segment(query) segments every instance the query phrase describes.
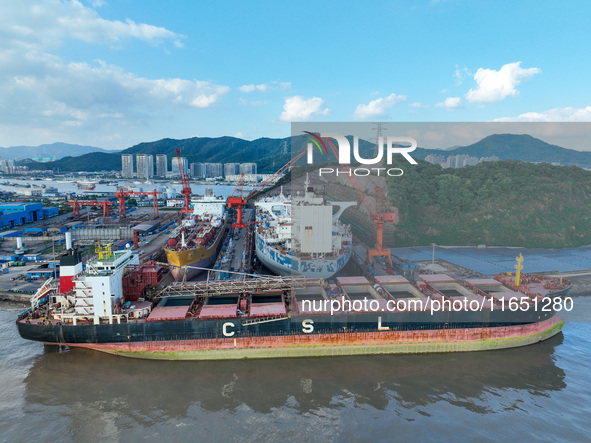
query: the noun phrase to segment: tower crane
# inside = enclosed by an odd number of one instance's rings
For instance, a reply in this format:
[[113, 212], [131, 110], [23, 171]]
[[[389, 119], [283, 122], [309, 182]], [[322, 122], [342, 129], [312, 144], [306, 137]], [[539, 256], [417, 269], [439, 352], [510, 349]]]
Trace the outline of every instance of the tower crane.
[[179, 175], [180, 175], [183, 187], [181, 193], [184, 197], [185, 202], [184, 203], [184, 207], [181, 211], [182, 214], [187, 213], [191, 213], [190, 204], [191, 189], [188, 175], [185, 173], [183, 164], [179, 149], [176, 147], [176, 151], [179, 169]]

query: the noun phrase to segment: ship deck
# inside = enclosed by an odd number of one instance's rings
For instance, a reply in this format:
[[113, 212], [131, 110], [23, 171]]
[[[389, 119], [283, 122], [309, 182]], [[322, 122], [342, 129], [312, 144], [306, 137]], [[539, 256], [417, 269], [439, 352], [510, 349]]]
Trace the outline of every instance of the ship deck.
[[[451, 301], [457, 300], [478, 301], [483, 308], [492, 308], [494, 304], [506, 302], [512, 298], [528, 298], [533, 304], [533, 299], [568, 289], [570, 282], [556, 278], [522, 275], [522, 284], [517, 287], [513, 276], [500, 275], [494, 279], [469, 279], [459, 282], [444, 274], [420, 275], [416, 285], [401, 276], [377, 276], [375, 284], [364, 277], [338, 277], [336, 285], [327, 285], [323, 280], [311, 279], [269, 278], [249, 281], [196, 282], [172, 286], [178, 289], [175, 293], [168, 292], [148, 313], [149, 302], [134, 302], [130, 309], [124, 310], [117, 316], [116, 323], [124, 321], [135, 322], [150, 322], [223, 319], [236, 319], [285, 318], [292, 314], [310, 313], [310, 309], [303, 309], [312, 304], [320, 309], [314, 309], [315, 314], [333, 313], [331, 305], [334, 300], [341, 299], [354, 303], [366, 299], [383, 311], [388, 309], [387, 302], [405, 299], [422, 299], [423, 305], [419, 310], [430, 309], [430, 303], [447, 299]], [[37, 311], [35, 316], [29, 315], [18, 320], [36, 324], [50, 321], [46, 308]], [[347, 312], [354, 315], [377, 311], [359, 303], [355, 309], [340, 307], [336, 312]], [[92, 319], [80, 320], [75, 324], [89, 324]], [[112, 319], [101, 319], [99, 323], [115, 323]], [[69, 319], [64, 315], [65, 323]]]

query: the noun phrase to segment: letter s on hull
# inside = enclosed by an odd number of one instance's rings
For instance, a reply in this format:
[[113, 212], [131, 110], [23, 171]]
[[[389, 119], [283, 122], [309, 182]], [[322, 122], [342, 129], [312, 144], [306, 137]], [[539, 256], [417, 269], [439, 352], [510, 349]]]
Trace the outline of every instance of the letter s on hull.
[[307, 319], [302, 321], [302, 331], [307, 334], [312, 333], [314, 329], [313, 324], [314, 323], [313, 320], [309, 319]]
[[235, 331], [228, 332], [227, 328], [230, 327], [234, 328], [235, 325], [231, 322], [225, 322], [222, 327], [222, 331], [224, 336], [229, 337], [233, 336], [235, 333]]

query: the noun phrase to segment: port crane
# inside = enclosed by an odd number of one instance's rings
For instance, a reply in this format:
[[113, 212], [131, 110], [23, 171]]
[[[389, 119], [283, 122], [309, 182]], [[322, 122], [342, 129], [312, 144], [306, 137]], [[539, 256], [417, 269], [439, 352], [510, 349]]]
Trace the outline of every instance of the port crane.
[[155, 219], [159, 216], [158, 209], [158, 203], [157, 196], [162, 194], [162, 192], [157, 192], [155, 188], [153, 191], [145, 192], [131, 192], [131, 195], [142, 195], [153, 196], [153, 218]]
[[303, 157], [308, 152], [304, 150], [278, 170], [270, 177], [263, 181], [257, 186], [244, 198], [244, 174], [241, 174], [240, 178], [235, 188], [232, 193], [228, 198], [228, 208], [235, 207], [237, 212], [236, 222], [232, 224], [232, 228], [245, 228], [248, 224], [243, 222], [243, 208], [251, 198], [255, 196], [270, 184], [274, 182], [277, 178]]
[[[368, 250], [368, 262], [371, 262], [373, 257], [384, 257], [392, 267], [391, 250], [383, 248], [383, 236], [384, 224], [388, 222], [393, 223], [397, 223], [397, 212], [391, 208], [387, 201], [384, 191], [381, 187], [375, 187], [375, 208], [371, 203], [358, 181], [355, 175], [351, 173], [350, 167], [346, 164], [339, 164], [345, 170], [351, 184], [357, 193], [362, 203], [368, 212], [372, 221], [376, 224], [376, 248]], [[330, 147], [336, 159], [339, 158], [338, 151], [330, 137], [324, 138]], [[320, 134], [311, 134], [320, 139]]]
[[180, 175], [183, 187], [181, 193], [184, 197], [184, 207], [181, 211], [181, 214], [187, 213], [191, 213], [190, 204], [191, 189], [188, 175], [184, 172], [184, 166], [180, 154], [180, 150], [176, 147], [176, 152], [179, 170], [179, 175]]
[[119, 218], [126, 218], [125, 205], [125, 201], [126, 197], [133, 195], [153, 195], [153, 208], [154, 218], [158, 218], [158, 207], [157, 196], [163, 193], [157, 192], [155, 188], [153, 191], [145, 192], [137, 192], [126, 190], [120, 189], [113, 194], [118, 198], [119, 204]]

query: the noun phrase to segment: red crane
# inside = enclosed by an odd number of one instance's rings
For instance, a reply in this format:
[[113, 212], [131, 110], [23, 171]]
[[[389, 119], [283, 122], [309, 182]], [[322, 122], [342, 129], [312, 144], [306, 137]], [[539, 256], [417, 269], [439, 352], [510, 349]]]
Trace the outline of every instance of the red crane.
[[[388, 222], [397, 223], [397, 214], [389, 205], [386, 199], [383, 189], [379, 187], [375, 188], [376, 193], [375, 197], [376, 205], [374, 209], [359, 183], [355, 175], [350, 173], [350, 167], [346, 164], [339, 164], [345, 171], [352, 185], [356, 191], [362, 203], [366, 208], [372, 220], [376, 225], [377, 229], [376, 236], [376, 248], [368, 250], [368, 262], [371, 262], [372, 257], [385, 257], [392, 267], [391, 254], [391, 250], [383, 248], [383, 235], [384, 223]], [[332, 149], [335, 158], [339, 159], [338, 151], [330, 137], [324, 138]]]
[[[243, 207], [247, 204], [248, 200], [252, 198], [288, 169], [307, 153], [307, 149], [306, 149], [287, 163], [270, 177], [263, 181], [245, 197], [243, 199], [244, 174], [242, 174], [232, 194], [228, 198], [228, 207], [230, 208], [234, 206], [237, 208], [237, 222], [232, 224], [232, 228], [243, 228], [248, 225], [242, 221], [242, 215]], [[235, 195], [238, 189], [240, 189], [240, 195]]]
[[73, 217], [80, 217], [80, 206], [102, 206], [103, 210], [103, 217], [109, 217], [109, 205], [114, 205], [115, 203], [104, 200], [99, 202], [97, 201], [92, 201], [88, 202], [88, 201], [81, 202], [77, 200], [72, 201], [74, 202], [68, 202], [67, 204], [73, 206]]
[[118, 191], [113, 194], [118, 198], [119, 202], [119, 216], [120, 218], [124, 218], [126, 217], [125, 208], [125, 198], [128, 196], [133, 194], [129, 191], [124, 191], [123, 189], [119, 189]]
[[67, 205], [69, 205], [73, 207], [73, 217], [80, 217], [80, 202], [76, 199], [71, 202], [67, 202]]
[[158, 217], [158, 206], [157, 195], [161, 195], [163, 193], [161, 192], [157, 192], [155, 188], [153, 191], [147, 192], [130, 192], [131, 195], [152, 195], [153, 197], [153, 209], [154, 219]]
[[153, 208], [154, 218], [158, 218], [158, 206], [157, 195], [161, 195], [163, 193], [157, 192], [155, 188], [153, 191], [145, 192], [137, 192], [126, 190], [120, 189], [113, 194], [118, 198], [119, 202], [119, 218], [126, 218], [125, 207], [125, 198], [132, 195], [153, 195]]
[[179, 149], [176, 147], [176, 152], [178, 161], [179, 169], [179, 174], [181, 177], [183, 187], [180, 193], [184, 196], [185, 202], [184, 207], [180, 213], [191, 213], [190, 204], [191, 189], [188, 175], [185, 173], [183, 164]]

